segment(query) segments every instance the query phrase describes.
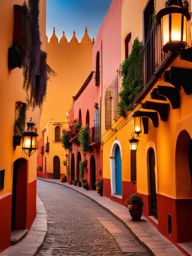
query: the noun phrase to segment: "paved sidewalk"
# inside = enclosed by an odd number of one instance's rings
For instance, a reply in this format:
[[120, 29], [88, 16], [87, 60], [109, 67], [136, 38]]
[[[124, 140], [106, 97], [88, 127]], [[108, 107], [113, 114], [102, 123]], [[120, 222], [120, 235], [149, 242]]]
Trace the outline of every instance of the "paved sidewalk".
[[30, 230], [26, 236], [26, 237], [16, 244], [11, 246], [0, 254], [0, 255], [5, 256], [30, 256], [35, 255], [35, 254], [43, 243], [47, 230], [47, 217], [45, 209], [43, 204], [39, 197], [37, 197], [37, 214], [34, 222]]
[[142, 243], [155, 255], [160, 256], [179, 256], [183, 255], [170, 241], [163, 237], [151, 223], [144, 217], [142, 217], [142, 221], [138, 222], [132, 221], [130, 216], [126, 207], [114, 202], [107, 198], [99, 196], [97, 192], [91, 190], [87, 191], [81, 187], [79, 187], [65, 183], [61, 183], [59, 180], [47, 179], [41, 179], [48, 182], [56, 183], [60, 185], [65, 186], [74, 190], [88, 197], [93, 200], [106, 209], [110, 212], [125, 224], [140, 241]]

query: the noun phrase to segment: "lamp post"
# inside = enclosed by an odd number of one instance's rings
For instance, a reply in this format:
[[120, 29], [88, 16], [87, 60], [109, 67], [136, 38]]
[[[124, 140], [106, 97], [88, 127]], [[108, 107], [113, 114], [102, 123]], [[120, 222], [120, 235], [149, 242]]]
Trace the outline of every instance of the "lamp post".
[[23, 139], [22, 148], [25, 154], [30, 157], [36, 150], [37, 148], [37, 138], [38, 134], [36, 132], [34, 128], [35, 124], [34, 122], [33, 124], [32, 117], [28, 123], [27, 121], [27, 128], [24, 132], [23, 135]]
[[183, 4], [181, 0], [167, 0], [166, 2], [166, 6], [165, 8], [160, 10], [157, 14], [157, 22], [160, 24], [161, 28], [162, 40], [163, 50], [166, 52], [170, 51], [174, 51], [185, 48], [186, 43], [187, 45], [188, 37], [188, 20], [190, 19], [190, 15], [188, 11], [188, 8], [184, 8]]
[[130, 145], [130, 150], [132, 151], [136, 151], [137, 149], [139, 140], [135, 138], [134, 138], [133, 134], [130, 140], [129, 139]]

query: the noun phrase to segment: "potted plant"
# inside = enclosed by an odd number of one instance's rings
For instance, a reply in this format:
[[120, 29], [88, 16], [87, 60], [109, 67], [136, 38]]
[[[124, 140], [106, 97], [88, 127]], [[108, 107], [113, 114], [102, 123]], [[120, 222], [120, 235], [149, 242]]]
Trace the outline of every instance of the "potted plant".
[[89, 190], [89, 186], [87, 180], [85, 179], [82, 180], [83, 184], [83, 187], [84, 189]]
[[77, 186], [81, 187], [82, 185], [82, 183], [78, 178], [77, 182]]
[[127, 201], [128, 203], [128, 208], [131, 216], [134, 221], [136, 221], [140, 220], [143, 212], [143, 199], [136, 193], [131, 195], [130, 195]]
[[103, 194], [103, 181], [104, 180], [100, 179], [96, 181], [96, 188], [99, 195], [102, 196]]
[[62, 184], [63, 183], [67, 182], [67, 176], [64, 174], [61, 179]]

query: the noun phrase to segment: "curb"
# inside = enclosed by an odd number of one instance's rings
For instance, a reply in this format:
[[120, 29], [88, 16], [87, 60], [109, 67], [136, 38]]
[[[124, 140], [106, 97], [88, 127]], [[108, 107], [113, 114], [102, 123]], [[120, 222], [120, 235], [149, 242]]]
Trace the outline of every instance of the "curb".
[[105, 197], [101, 197], [91, 191], [81, 191], [78, 187], [74, 187], [65, 183], [61, 183], [60, 180], [54, 180], [46, 179], [38, 177], [38, 179], [47, 182], [52, 183], [66, 187], [71, 189], [85, 196], [93, 201], [109, 212], [126, 226], [133, 235], [143, 246], [147, 248], [152, 255], [165, 256], [171, 256], [169, 255], [179, 256], [183, 255], [181, 251], [173, 244], [169, 240], [162, 236], [154, 226], [144, 217], [142, 217], [142, 221], [138, 223], [130, 220], [132, 219], [128, 216], [126, 207], [116, 203]]
[[36, 206], [37, 204], [37, 210], [36, 217], [33, 223], [31, 228], [28, 233], [20, 242], [16, 244], [11, 246], [1, 253], [2, 256], [30, 256], [36, 255], [36, 254], [41, 247], [44, 241], [47, 231], [47, 216], [43, 203], [37, 194]]

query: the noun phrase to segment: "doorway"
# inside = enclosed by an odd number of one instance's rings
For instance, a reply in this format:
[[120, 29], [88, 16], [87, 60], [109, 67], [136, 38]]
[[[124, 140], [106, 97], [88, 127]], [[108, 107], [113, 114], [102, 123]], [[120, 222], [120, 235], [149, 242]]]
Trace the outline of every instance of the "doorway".
[[154, 216], [157, 220], [158, 216], [157, 209], [157, 202], [156, 185], [155, 167], [155, 154], [153, 149], [151, 147], [148, 152], [148, 159], [149, 177], [149, 182], [150, 200], [149, 204], [150, 208], [150, 215]]
[[90, 173], [91, 187], [93, 190], [96, 190], [96, 168], [95, 157], [93, 156], [91, 156], [90, 163]]
[[53, 160], [53, 178], [55, 179], [59, 179], [60, 177], [60, 160], [58, 156], [55, 156]]
[[12, 230], [25, 229], [26, 229], [27, 208], [27, 160], [22, 158], [20, 158], [14, 162], [13, 169], [13, 175], [12, 196]]

